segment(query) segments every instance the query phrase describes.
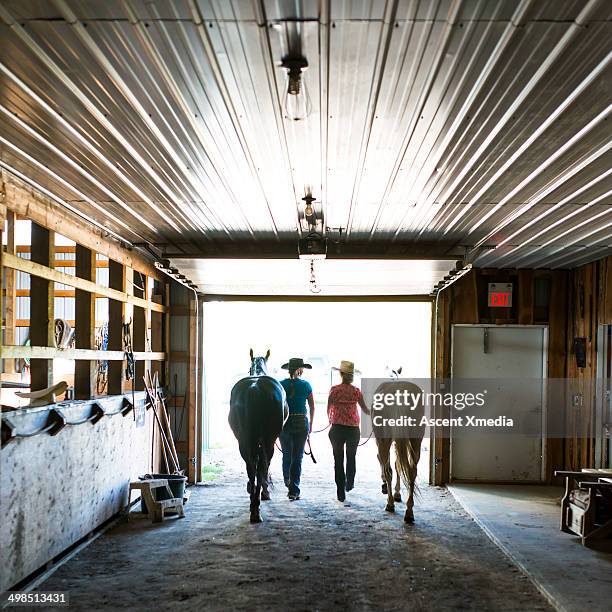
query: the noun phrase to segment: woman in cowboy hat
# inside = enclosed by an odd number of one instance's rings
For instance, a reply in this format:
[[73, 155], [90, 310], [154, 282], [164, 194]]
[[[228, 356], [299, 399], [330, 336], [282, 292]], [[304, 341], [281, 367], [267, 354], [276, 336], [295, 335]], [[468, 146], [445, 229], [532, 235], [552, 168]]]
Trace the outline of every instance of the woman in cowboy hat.
[[[293, 501], [299, 499], [301, 470], [305, 444], [309, 433], [311, 431], [315, 408], [312, 388], [309, 382], [301, 379], [304, 369], [312, 369], [311, 365], [304, 362], [302, 358], [293, 357], [281, 367], [289, 371], [289, 378], [280, 381], [286, 392], [289, 409], [289, 416], [280, 435], [280, 440], [283, 457], [282, 465], [285, 484], [288, 488], [288, 498]], [[308, 411], [310, 415], [308, 419]]]
[[[360, 437], [360, 420], [358, 404], [366, 414], [370, 414], [370, 410], [366, 406], [360, 389], [353, 385], [354, 373], [361, 373], [355, 369], [353, 362], [342, 360], [339, 368], [332, 368], [340, 372], [342, 383], [331, 388], [328, 401], [328, 415], [331, 426], [329, 436], [333, 448], [335, 475], [335, 480], [337, 488], [337, 497], [340, 502], [345, 502], [345, 491], [349, 491], [353, 488], [356, 470], [356, 453]], [[345, 448], [346, 446], [346, 473], [344, 462]]]

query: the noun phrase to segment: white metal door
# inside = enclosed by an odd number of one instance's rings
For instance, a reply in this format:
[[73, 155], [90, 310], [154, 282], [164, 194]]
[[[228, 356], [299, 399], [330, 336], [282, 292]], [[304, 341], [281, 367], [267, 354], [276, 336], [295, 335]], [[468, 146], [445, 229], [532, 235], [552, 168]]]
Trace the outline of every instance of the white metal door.
[[476, 428], [451, 430], [451, 479], [497, 482], [540, 482], [543, 478], [543, 430], [545, 407], [544, 378], [546, 374], [546, 349], [547, 331], [545, 327], [529, 326], [465, 326], [457, 325], [453, 327], [452, 346], [452, 379], [489, 379], [486, 404], [479, 411], [479, 416], [492, 419], [502, 414], [516, 422], [530, 422], [529, 434], [510, 433], [502, 429], [484, 433]]

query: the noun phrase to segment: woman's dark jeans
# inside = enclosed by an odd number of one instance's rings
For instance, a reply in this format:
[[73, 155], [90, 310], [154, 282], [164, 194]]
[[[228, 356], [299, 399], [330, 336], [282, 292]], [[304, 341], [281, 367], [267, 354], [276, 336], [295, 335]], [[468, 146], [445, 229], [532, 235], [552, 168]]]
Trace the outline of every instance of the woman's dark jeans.
[[279, 437], [283, 456], [282, 464], [284, 480], [289, 490], [289, 494], [299, 496], [300, 494], [300, 482], [305, 443], [308, 435], [309, 423], [308, 418], [304, 415], [290, 415]]
[[[330, 428], [329, 436], [333, 449], [335, 473], [335, 479], [339, 499], [343, 499], [345, 490], [353, 489], [356, 470], [356, 453], [360, 438], [360, 428], [355, 426], [350, 426], [334, 424]], [[346, 474], [344, 464], [345, 448], [346, 446]]]

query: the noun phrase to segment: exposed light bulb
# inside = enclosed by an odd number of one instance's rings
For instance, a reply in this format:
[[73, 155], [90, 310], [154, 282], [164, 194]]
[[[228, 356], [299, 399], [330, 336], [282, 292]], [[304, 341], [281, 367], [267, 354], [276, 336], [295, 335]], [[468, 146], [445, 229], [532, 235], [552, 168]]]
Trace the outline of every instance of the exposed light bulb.
[[291, 57], [287, 56], [281, 61], [281, 66], [287, 70], [287, 83], [284, 96], [283, 103], [286, 118], [295, 121], [304, 120], [311, 112], [312, 106], [306, 83], [303, 78], [303, 72], [308, 67], [308, 63], [305, 57], [301, 56]]

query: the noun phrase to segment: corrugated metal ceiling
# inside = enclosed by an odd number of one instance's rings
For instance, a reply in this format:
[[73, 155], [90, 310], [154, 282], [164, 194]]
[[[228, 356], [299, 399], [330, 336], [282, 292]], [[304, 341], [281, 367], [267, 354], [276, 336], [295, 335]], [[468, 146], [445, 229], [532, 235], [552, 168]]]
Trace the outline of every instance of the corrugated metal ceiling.
[[[330, 237], [353, 256], [453, 257], [467, 252], [481, 266], [571, 267], [612, 250], [611, 112], [612, 4], [606, 0], [508, 0], [286, 1], [0, 0], [0, 165], [41, 186], [130, 241], [160, 244], [172, 254], [224, 256], [294, 253], [304, 192], [310, 188]], [[283, 118], [284, 71], [277, 65], [289, 46], [289, 35], [298, 37], [310, 66], [304, 75], [313, 109], [306, 121], [292, 122]]]

